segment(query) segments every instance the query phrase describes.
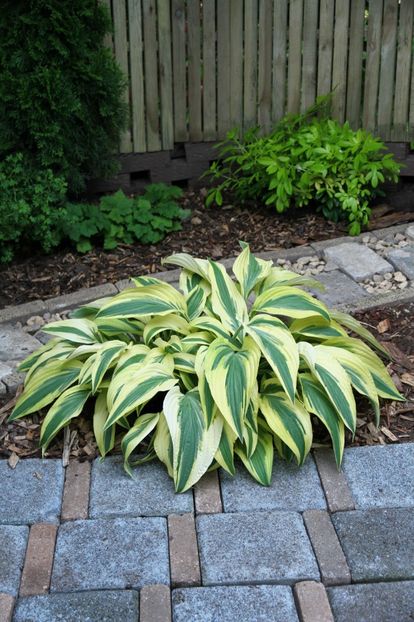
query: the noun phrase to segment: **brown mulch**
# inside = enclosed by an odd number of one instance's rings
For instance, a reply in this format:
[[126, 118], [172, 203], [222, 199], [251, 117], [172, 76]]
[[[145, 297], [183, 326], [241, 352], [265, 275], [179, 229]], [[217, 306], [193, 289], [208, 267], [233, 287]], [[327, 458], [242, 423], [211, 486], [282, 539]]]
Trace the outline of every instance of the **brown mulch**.
[[[188, 252], [197, 256], [218, 259], [235, 255], [239, 250], [238, 240], [249, 242], [253, 251], [258, 252], [291, 247], [346, 235], [346, 225], [342, 223], [336, 224], [328, 221], [310, 209], [293, 209], [286, 214], [278, 214], [271, 208], [255, 205], [236, 207], [229, 205], [208, 208], [204, 206], [205, 189], [199, 192], [187, 191], [182, 200], [183, 206], [191, 209], [191, 216], [184, 222], [182, 231], [172, 233], [156, 246], [138, 244], [122, 245], [110, 252], [98, 248], [86, 254], [82, 255], [72, 250], [61, 250], [49, 256], [31, 256], [13, 263], [1, 269], [0, 308], [36, 300], [49, 298], [73, 292], [77, 290], [165, 269], [160, 262], [162, 258], [174, 252]], [[388, 204], [374, 208], [370, 229], [378, 228], [414, 220], [414, 212], [401, 212], [393, 210]]]
[[[368, 445], [409, 442], [414, 440], [414, 302], [407, 305], [377, 309], [357, 314], [358, 319], [366, 324], [390, 351], [394, 360], [388, 364], [388, 368], [399, 390], [406, 397], [406, 402], [382, 401], [380, 429], [375, 428], [373, 413], [368, 403], [362, 400], [358, 404], [358, 419], [355, 439], [347, 437], [347, 445]], [[15, 399], [2, 407], [0, 402], [0, 457], [6, 457], [14, 464], [21, 458], [42, 456], [38, 446], [41, 418], [39, 413], [8, 424], [7, 418], [14, 404]], [[61, 433], [52, 443], [46, 455], [48, 457], [74, 456], [84, 460], [92, 460], [97, 454], [90, 419], [80, 418], [73, 421], [65, 433]], [[319, 442], [330, 442], [323, 430], [316, 428], [315, 439]], [[119, 442], [114, 451], [120, 451]]]

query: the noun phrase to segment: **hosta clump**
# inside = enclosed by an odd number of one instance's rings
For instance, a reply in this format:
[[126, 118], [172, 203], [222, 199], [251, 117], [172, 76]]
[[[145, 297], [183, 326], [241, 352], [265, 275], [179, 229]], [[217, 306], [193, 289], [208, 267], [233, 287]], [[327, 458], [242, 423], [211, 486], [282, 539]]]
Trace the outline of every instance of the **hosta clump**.
[[[131, 466], [156, 458], [164, 462], [178, 492], [190, 488], [209, 468], [221, 467], [233, 475], [235, 471], [234, 456], [238, 456], [253, 477], [266, 486], [270, 483], [274, 453], [302, 464], [312, 446], [312, 414], [329, 430], [337, 463], [341, 464], [346, 428], [355, 433], [356, 419], [355, 391], [370, 400], [379, 421], [379, 397], [401, 400], [381, 360], [366, 342], [381, 352], [382, 347], [366, 329], [348, 315], [330, 310], [299, 286], [315, 286], [317, 282], [282, 269], [252, 255], [245, 243], [233, 266], [234, 282], [220, 263], [194, 258], [181, 252], [164, 261], [182, 267], [179, 290], [150, 276], [134, 279], [135, 285], [110, 299], [101, 300], [77, 310], [71, 319], [49, 324], [45, 330], [56, 337], [29, 357], [19, 368], [27, 373], [25, 388], [11, 416], [13, 420], [46, 407], [50, 408], [42, 422], [40, 441], [44, 451], [63, 426], [82, 413], [93, 413], [93, 431], [102, 457], [114, 447], [116, 435], [121, 435], [125, 469], [131, 474]], [[363, 340], [348, 335], [347, 329], [360, 336]]]

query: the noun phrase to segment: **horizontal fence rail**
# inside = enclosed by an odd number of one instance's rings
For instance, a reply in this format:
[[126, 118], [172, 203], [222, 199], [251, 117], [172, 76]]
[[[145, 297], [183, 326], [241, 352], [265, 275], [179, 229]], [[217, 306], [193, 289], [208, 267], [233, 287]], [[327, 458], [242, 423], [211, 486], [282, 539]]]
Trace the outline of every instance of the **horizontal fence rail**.
[[144, 153], [173, 149], [175, 143], [215, 141], [224, 137], [227, 131], [235, 127], [243, 130], [259, 124], [267, 132], [285, 113], [298, 113], [311, 105], [317, 97], [333, 90], [332, 115], [341, 122], [348, 120], [353, 128], [363, 127], [379, 135], [386, 141], [404, 142], [414, 140], [414, 46], [413, 42], [414, 0], [101, 0], [109, 9], [113, 22], [113, 35], [106, 40], [129, 81], [125, 96], [131, 119], [120, 145], [121, 153]]

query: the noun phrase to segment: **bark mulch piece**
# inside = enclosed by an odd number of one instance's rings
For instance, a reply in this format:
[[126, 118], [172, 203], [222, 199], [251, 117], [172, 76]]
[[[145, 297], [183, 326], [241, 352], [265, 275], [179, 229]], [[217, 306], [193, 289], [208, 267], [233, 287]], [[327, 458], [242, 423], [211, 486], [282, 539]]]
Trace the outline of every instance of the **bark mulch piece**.
[[[358, 411], [357, 430], [354, 440], [347, 432], [347, 445], [369, 445], [395, 443], [414, 441], [414, 303], [405, 305], [376, 309], [356, 314], [357, 318], [367, 326], [373, 333], [392, 353], [393, 360], [388, 363], [388, 368], [399, 390], [406, 397], [406, 402], [382, 401], [380, 428], [376, 428], [372, 409], [366, 400], [358, 400]], [[42, 415], [36, 414], [8, 424], [7, 418], [16, 400], [12, 399], [9, 403], [4, 405], [0, 401], [0, 458], [8, 458], [12, 467], [21, 458], [42, 456], [38, 445]], [[70, 426], [53, 441], [48, 449], [46, 456], [56, 458], [63, 456], [66, 461], [71, 457], [76, 457], [82, 460], [93, 460], [98, 454], [93, 435], [91, 419], [82, 417], [71, 422]], [[324, 428], [319, 427], [315, 417], [315, 442], [331, 444]], [[114, 451], [120, 453], [120, 441], [118, 441]]]

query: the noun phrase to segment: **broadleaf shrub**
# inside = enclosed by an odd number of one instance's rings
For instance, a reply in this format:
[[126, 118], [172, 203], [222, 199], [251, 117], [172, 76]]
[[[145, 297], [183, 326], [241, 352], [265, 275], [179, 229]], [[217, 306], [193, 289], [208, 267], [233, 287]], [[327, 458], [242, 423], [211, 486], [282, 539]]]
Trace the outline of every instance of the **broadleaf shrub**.
[[213, 163], [208, 173], [212, 181], [217, 184], [207, 195], [207, 206], [214, 202], [220, 206], [223, 201], [223, 192], [230, 191], [238, 201], [257, 200], [274, 207], [280, 213], [292, 208], [312, 204], [328, 218], [335, 221], [346, 219], [349, 224], [349, 234], [358, 235], [362, 227], [368, 223], [371, 212], [369, 205], [382, 183], [387, 180], [398, 181], [399, 168], [392, 154], [386, 153], [384, 143], [364, 130], [353, 131], [347, 122], [342, 125], [327, 116], [329, 99], [323, 98], [304, 114], [285, 117], [269, 135], [262, 136], [257, 127], [250, 130], [240, 139], [237, 129], [228, 133], [225, 141], [219, 144], [219, 160]]
[[33, 165], [42, 171], [49, 169], [57, 176], [63, 176], [68, 184], [69, 191], [77, 193], [82, 190], [88, 177], [105, 176], [115, 171], [120, 130], [125, 126], [126, 108], [122, 98], [125, 85], [125, 80], [109, 49], [105, 47], [103, 41], [111, 26], [106, 8], [94, 0], [3, 0], [0, 15], [0, 159], [19, 151], [33, 159]]
[[[24, 389], [9, 420], [14, 420], [48, 407], [42, 423], [40, 441], [44, 452], [61, 429], [82, 413], [91, 415], [98, 448], [103, 457], [114, 447], [117, 435], [121, 436], [125, 470], [131, 474], [131, 466], [156, 458], [164, 463], [179, 493], [194, 485], [207, 470], [220, 466], [231, 474], [235, 472], [234, 455], [238, 456], [252, 476], [265, 486], [270, 483], [274, 454], [303, 463], [312, 445], [313, 414], [329, 431], [337, 464], [341, 463], [345, 440], [345, 429], [356, 432], [356, 409], [354, 391], [369, 398], [379, 424], [379, 397], [402, 400], [379, 356], [370, 347], [384, 353], [383, 348], [368, 331], [349, 315], [330, 310], [299, 286], [312, 286], [313, 280], [273, 266], [271, 262], [255, 258], [246, 244], [233, 266], [234, 282], [221, 264], [180, 253], [165, 260], [181, 267], [180, 290], [151, 276], [134, 279], [136, 285], [111, 298], [99, 300], [76, 311], [70, 319], [52, 323], [44, 329], [55, 338], [27, 358], [19, 368], [27, 373]], [[361, 338], [349, 336], [347, 329]]]
[[108, 250], [115, 248], [121, 243], [132, 244], [137, 241], [146, 244], [154, 244], [162, 240], [169, 232], [181, 229], [181, 221], [189, 215], [189, 211], [181, 208], [177, 201], [182, 195], [182, 190], [178, 187], [161, 183], [147, 185], [144, 194], [136, 197], [127, 197], [121, 190], [112, 195], [102, 197], [99, 204], [94, 205], [86, 204], [68, 204], [61, 223], [62, 235], [75, 243], [78, 252], [86, 252], [92, 249], [94, 245], [101, 244]]

